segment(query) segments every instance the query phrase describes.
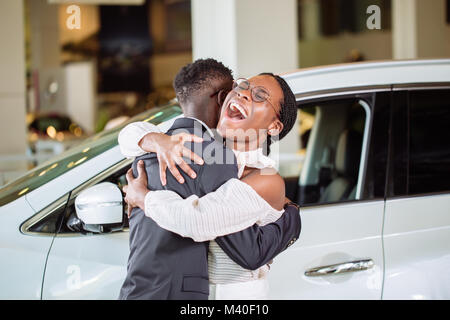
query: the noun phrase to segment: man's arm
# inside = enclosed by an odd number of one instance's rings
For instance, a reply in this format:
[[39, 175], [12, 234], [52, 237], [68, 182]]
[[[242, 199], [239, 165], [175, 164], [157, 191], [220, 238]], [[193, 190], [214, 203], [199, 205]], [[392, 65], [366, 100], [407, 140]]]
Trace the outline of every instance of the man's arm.
[[292, 244], [299, 238], [301, 227], [301, 221], [298, 206], [287, 204], [283, 215], [275, 222], [262, 226], [254, 225], [242, 231], [214, 239], [225, 253], [235, 262], [245, 269], [255, 270], [266, 264]]

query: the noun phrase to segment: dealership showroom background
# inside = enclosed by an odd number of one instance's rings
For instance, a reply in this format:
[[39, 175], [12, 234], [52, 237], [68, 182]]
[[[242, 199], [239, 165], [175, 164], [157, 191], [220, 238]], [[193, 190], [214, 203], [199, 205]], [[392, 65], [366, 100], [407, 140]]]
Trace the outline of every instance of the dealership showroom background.
[[[126, 272], [128, 237], [127, 227], [91, 236], [87, 229], [75, 235], [68, 229], [48, 229], [42, 221], [50, 221], [63, 196], [57, 189], [69, 184], [73, 195], [105, 179], [122, 187], [126, 183], [122, 158], [108, 164], [108, 169], [89, 176], [81, 174], [96, 167], [95, 158], [106, 157], [117, 144], [117, 139], [101, 144], [131, 121], [152, 121], [165, 116], [176, 103], [172, 81], [180, 68], [200, 58], [215, 58], [233, 71], [234, 78], [249, 77], [265, 71], [285, 75], [299, 102], [296, 124], [274, 154], [291, 199], [300, 204], [303, 225], [299, 240], [274, 260], [272, 286], [275, 298], [286, 299], [450, 299], [450, 133], [450, 0], [38, 0], [0, 0], [0, 261], [0, 299], [115, 299]], [[351, 142], [341, 144], [341, 130], [346, 129], [360, 132], [363, 139], [360, 172], [353, 177], [354, 189], [347, 187], [346, 197], [332, 200], [335, 184], [342, 184], [349, 168], [340, 170], [339, 155]], [[415, 163], [421, 157], [412, 154], [421, 141], [433, 146], [436, 156], [420, 162], [425, 175], [414, 177]], [[394, 126], [404, 112], [371, 108], [382, 102], [408, 105], [403, 128]], [[440, 116], [432, 116], [414, 107], [425, 101], [440, 108]], [[316, 267], [330, 267], [336, 274], [350, 262], [354, 272], [323, 276]], [[440, 132], [439, 140], [415, 134], [399, 138], [417, 127], [427, 132]], [[329, 102], [324, 96], [338, 96], [349, 87], [357, 88], [344, 100]], [[346, 226], [333, 222], [334, 216], [346, 213], [351, 218]], [[387, 151], [373, 156], [372, 144]], [[77, 179], [81, 182], [64, 181], [56, 183], [57, 178]], [[407, 146], [405, 154], [393, 155], [403, 146]], [[117, 168], [118, 174], [108, 176], [109, 168]], [[345, 120], [342, 112], [336, 109], [346, 103]], [[308, 189], [315, 176], [320, 183]], [[339, 246], [352, 244], [348, 252]], [[410, 235], [404, 239], [395, 237], [402, 233]], [[69, 192], [67, 207], [73, 205]], [[66, 232], [59, 241], [58, 231]], [[398, 182], [405, 180], [404, 191]], [[335, 204], [342, 206], [326, 212]], [[402, 203], [405, 198], [415, 202]]]

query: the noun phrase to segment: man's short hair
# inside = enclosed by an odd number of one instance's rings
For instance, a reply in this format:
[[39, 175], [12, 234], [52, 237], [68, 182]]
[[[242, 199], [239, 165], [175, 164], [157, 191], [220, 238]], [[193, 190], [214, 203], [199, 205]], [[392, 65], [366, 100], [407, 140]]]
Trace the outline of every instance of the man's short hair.
[[212, 80], [220, 79], [233, 81], [232, 71], [221, 63], [214, 59], [209, 58], [207, 59], [199, 59], [194, 62], [183, 67], [177, 74], [173, 82], [173, 86], [178, 100], [180, 103], [184, 103], [189, 100], [190, 97], [201, 92], [205, 87], [210, 85]]

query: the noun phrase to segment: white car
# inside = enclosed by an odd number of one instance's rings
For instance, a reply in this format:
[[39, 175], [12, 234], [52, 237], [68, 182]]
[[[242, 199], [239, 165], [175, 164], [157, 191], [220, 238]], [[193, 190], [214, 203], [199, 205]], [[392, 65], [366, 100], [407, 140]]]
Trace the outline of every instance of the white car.
[[[301, 204], [302, 231], [299, 240], [276, 258], [269, 273], [272, 299], [450, 299], [450, 293], [450, 106], [450, 60], [421, 60], [357, 63], [301, 70], [284, 75], [296, 95], [299, 107], [314, 118], [300, 175], [285, 178], [288, 197]], [[124, 175], [131, 162], [122, 156], [117, 145], [118, 128], [90, 138], [83, 143], [33, 170], [0, 190], [0, 299], [116, 299], [125, 276], [129, 250], [127, 222], [121, 195], [116, 189], [126, 183]], [[148, 121], [168, 127], [172, 118], [182, 115], [179, 106], [173, 104], [146, 113], [129, 121]], [[85, 222], [83, 231], [79, 229], [79, 218]], [[288, 150], [289, 145], [279, 149]]]

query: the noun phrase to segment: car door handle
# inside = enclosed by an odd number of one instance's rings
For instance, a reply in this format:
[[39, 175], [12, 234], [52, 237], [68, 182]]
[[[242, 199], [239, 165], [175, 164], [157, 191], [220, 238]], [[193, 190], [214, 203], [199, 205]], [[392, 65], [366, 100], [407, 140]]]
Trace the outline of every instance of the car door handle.
[[312, 268], [306, 271], [305, 275], [310, 277], [319, 276], [324, 276], [344, 273], [351, 272], [361, 271], [369, 269], [373, 267], [374, 263], [372, 259], [364, 259], [360, 260], [331, 265]]

